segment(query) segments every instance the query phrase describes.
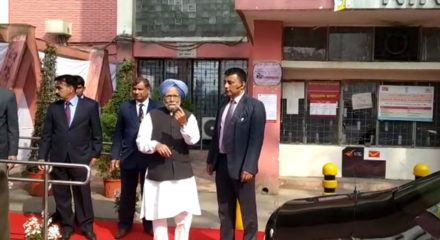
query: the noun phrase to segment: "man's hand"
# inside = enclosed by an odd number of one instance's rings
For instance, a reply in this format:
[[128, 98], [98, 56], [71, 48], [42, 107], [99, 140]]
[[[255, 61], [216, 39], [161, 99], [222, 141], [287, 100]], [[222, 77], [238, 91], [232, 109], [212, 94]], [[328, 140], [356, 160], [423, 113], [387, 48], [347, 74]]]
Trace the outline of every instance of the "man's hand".
[[90, 167], [92, 167], [96, 165], [97, 159], [98, 158], [92, 158], [89, 164]]
[[172, 155], [171, 151], [167, 145], [160, 143], [158, 143], [155, 148], [155, 151], [159, 153], [162, 156], [166, 158], [170, 157]]
[[186, 118], [185, 113], [181, 107], [179, 107], [177, 111], [174, 113], [174, 117], [180, 126], [181, 127], [185, 126], [187, 122]]
[[112, 159], [110, 165], [110, 171], [112, 172], [116, 171], [119, 167], [119, 162], [120, 164], [119, 160], [116, 159]]
[[[45, 170], [44, 169], [44, 166], [42, 165], [38, 165], [38, 169], [41, 171]], [[39, 159], [38, 162], [45, 162], [45, 160], [43, 159]]]
[[[15, 164], [10, 163], [8, 164], [7, 165], [8, 170], [12, 170], [10, 169], [14, 168]], [[8, 160], [11, 160], [16, 161], [17, 159], [17, 157], [15, 156], [8, 156]]]
[[242, 171], [241, 176], [241, 181], [242, 183], [246, 183], [252, 180], [254, 176], [254, 175], [246, 171]]
[[208, 175], [212, 176], [214, 171], [214, 166], [211, 164], [207, 164], [207, 166], [206, 170], [208, 174]]

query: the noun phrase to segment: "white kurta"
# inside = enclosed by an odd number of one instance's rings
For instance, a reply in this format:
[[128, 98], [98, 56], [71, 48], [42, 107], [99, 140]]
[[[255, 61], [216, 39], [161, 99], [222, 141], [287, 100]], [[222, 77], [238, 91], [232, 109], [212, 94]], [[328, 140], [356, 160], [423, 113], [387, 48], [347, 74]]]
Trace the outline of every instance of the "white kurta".
[[[196, 182], [194, 176], [187, 179], [163, 181], [156, 181], [145, 179], [144, 188], [144, 192], [142, 201], [140, 217], [149, 220], [153, 220], [174, 217], [180, 213], [185, 211], [195, 215], [200, 215], [201, 213], [197, 190]], [[147, 114], [140, 126], [138, 135], [136, 140], [139, 151], [148, 154], [153, 154], [158, 141], [151, 139], [152, 131], [152, 122], [150, 114]], [[196, 119], [193, 114], [188, 119], [187, 124], [180, 130], [185, 142], [189, 145], [193, 145], [199, 141], [200, 135]], [[145, 177], [148, 175], [148, 169], [147, 171]]]

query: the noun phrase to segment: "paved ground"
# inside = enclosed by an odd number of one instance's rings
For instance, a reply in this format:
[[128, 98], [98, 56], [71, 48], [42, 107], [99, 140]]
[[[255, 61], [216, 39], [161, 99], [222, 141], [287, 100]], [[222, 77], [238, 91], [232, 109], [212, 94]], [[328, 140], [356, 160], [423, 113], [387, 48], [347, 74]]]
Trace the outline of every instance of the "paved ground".
[[[322, 194], [321, 182], [322, 178], [281, 178], [281, 185], [279, 194], [275, 195], [271, 195], [262, 193], [257, 193], [257, 202], [259, 222], [259, 230], [264, 231], [267, 220], [272, 212], [278, 207], [288, 200], [292, 199], [318, 196]], [[214, 181], [213, 177], [206, 174], [205, 169], [205, 163], [206, 151], [192, 151], [191, 156], [193, 160], [193, 166], [199, 190], [199, 197], [203, 215], [194, 217], [192, 226], [202, 228], [219, 228], [219, 222], [217, 214], [217, 205]], [[24, 183], [16, 182], [10, 191], [10, 211], [14, 212], [37, 213], [41, 211], [42, 201], [40, 197], [33, 197], [29, 195], [27, 190], [28, 184]], [[114, 200], [103, 197], [103, 186], [102, 181], [98, 176], [93, 176], [92, 183], [92, 196], [96, 219], [117, 220], [117, 215], [114, 209]], [[339, 180], [339, 186], [338, 193], [342, 193], [353, 192], [355, 185], [360, 191], [378, 190], [396, 186], [402, 184], [407, 181], [395, 181], [371, 179], [356, 179], [344, 178]], [[50, 213], [54, 212], [54, 204], [53, 197], [49, 198]], [[16, 167], [14, 176], [18, 174], [20, 168]], [[169, 225], [174, 225], [171, 221]]]

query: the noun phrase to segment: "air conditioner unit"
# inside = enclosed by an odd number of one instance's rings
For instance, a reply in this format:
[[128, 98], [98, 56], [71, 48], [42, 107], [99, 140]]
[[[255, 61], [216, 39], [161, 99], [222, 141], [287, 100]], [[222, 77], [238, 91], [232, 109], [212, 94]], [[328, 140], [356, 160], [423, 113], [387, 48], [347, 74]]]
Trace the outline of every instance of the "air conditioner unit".
[[215, 124], [216, 120], [215, 117], [202, 117], [202, 139], [212, 139], [212, 138], [214, 135], [215, 128]]
[[69, 35], [69, 37], [72, 33], [72, 23], [61, 20], [56, 19], [54, 20], [46, 20], [45, 23], [45, 29], [46, 33], [56, 34], [61, 35]]

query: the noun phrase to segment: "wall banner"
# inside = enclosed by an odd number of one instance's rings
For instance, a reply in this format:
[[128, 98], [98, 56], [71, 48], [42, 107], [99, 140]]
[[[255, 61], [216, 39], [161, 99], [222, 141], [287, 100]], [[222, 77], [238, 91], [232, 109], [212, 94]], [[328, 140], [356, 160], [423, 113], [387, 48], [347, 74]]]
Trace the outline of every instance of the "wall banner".
[[378, 108], [378, 120], [392, 120], [411, 121], [432, 122], [433, 116], [433, 109], [434, 87], [430, 86], [403, 86], [381, 85], [379, 89]]

